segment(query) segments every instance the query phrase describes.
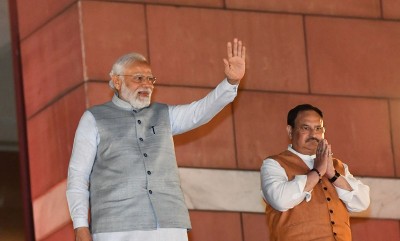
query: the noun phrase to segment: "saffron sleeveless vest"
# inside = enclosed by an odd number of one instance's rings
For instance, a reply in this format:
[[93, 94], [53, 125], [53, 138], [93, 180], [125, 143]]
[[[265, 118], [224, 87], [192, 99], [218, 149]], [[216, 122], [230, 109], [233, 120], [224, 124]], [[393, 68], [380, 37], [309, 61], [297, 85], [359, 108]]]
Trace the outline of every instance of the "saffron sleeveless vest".
[[[320, 241], [351, 241], [351, 234], [349, 218], [349, 214], [345, 205], [339, 198], [335, 188], [326, 177], [322, 177], [321, 181], [313, 188], [311, 201], [307, 202], [305, 200], [296, 206], [284, 212], [281, 212], [274, 209], [267, 203], [266, 208], [266, 213], [270, 234], [270, 241], [307, 241], [311, 240]], [[306, 164], [298, 156], [287, 150], [280, 154], [269, 158], [276, 160], [285, 170], [289, 181], [294, 179], [295, 175], [302, 175], [306, 174], [310, 171]], [[334, 167], [340, 174], [344, 175], [344, 168], [341, 161], [334, 159]]]
[[184, 201], [184, 197], [180, 186], [180, 182], [169, 118], [168, 105], [153, 103], [147, 108], [136, 111], [131, 111], [118, 107], [112, 101], [105, 104], [93, 107], [89, 110], [95, 118], [100, 139], [90, 179], [90, 195], [91, 229], [93, 233], [157, 229], [157, 225], [161, 228], [191, 228], [188, 211]]

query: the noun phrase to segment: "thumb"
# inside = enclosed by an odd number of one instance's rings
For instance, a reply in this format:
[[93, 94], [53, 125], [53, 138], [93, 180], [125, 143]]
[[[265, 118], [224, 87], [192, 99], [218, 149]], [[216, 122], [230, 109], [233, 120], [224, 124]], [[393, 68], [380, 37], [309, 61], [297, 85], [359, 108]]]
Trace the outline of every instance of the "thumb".
[[223, 61], [226, 69], [226, 67], [229, 67], [229, 63], [227, 59], [223, 59]]

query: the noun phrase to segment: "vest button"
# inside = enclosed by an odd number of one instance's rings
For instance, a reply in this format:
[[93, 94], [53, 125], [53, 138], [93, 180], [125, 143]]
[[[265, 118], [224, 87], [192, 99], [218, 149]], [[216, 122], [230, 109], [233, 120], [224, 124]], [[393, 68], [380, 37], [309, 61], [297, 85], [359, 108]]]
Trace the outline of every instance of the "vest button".
[[140, 141], [143, 141], [143, 138], [139, 138]]
[[141, 124], [141, 120], [136, 121], [139, 123], [137, 124]]
[[152, 190], [149, 190], [149, 194], [152, 194]]
[[333, 210], [329, 210], [331, 214], [332, 212], [333, 214]]
[[143, 154], [145, 158], [146, 157], [149, 156], [145, 153]]
[[331, 221], [331, 224], [334, 225], [336, 223], [333, 221]]
[[333, 233], [335, 237], [337, 234], [336, 232]]
[[325, 190], [327, 190], [327, 187], [322, 188]]
[[327, 200], [328, 201], [330, 201], [332, 199], [328, 197]]
[[150, 175], [151, 175], [151, 171], [147, 171], [147, 174]]

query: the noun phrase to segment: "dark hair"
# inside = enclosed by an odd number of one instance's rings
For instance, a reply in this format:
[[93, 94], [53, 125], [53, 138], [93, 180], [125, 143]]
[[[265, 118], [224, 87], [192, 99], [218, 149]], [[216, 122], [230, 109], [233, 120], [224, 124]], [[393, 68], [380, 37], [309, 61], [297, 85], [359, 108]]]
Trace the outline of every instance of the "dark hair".
[[295, 120], [297, 117], [298, 113], [302, 111], [306, 111], [311, 110], [316, 112], [321, 116], [319, 117], [323, 118], [323, 114], [321, 110], [309, 104], [302, 104], [295, 107], [288, 112], [287, 120], [287, 124], [293, 127], [295, 126]]

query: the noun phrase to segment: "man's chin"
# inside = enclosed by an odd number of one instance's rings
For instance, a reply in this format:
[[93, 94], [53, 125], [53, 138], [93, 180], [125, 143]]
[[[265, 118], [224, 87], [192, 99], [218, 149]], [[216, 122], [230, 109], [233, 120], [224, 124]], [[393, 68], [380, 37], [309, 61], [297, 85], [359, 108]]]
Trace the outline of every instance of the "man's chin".
[[136, 101], [132, 103], [131, 101], [132, 108], [133, 106], [136, 109], [142, 109], [148, 107], [151, 103], [150, 99], [145, 100], [137, 101]]
[[309, 151], [315, 154], [318, 146], [318, 143], [314, 141], [310, 142], [308, 142], [306, 146]]

